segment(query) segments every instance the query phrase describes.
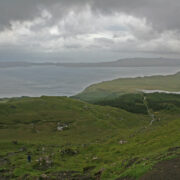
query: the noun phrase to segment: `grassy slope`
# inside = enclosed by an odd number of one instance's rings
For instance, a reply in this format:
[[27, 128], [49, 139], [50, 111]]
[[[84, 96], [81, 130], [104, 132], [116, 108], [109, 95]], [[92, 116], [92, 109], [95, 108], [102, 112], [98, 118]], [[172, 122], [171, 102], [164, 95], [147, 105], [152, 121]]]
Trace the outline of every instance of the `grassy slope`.
[[[92, 105], [65, 97], [42, 97], [40, 98], [24, 98], [20, 100], [11, 100], [6, 103], [0, 103], [0, 124], [1, 128], [0, 137], [2, 139], [6, 137], [6, 140], [10, 139], [11, 140], [16, 138], [27, 141], [27, 140], [31, 141], [33, 136], [36, 137], [33, 141], [41, 142], [45, 138], [47, 143], [53, 143], [53, 141], [60, 144], [66, 142], [66, 136], [69, 143], [74, 143], [76, 144], [82, 141], [87, 142], [94, 141], [96, 138], [101, 139], [100, 135], [104, 137], [103, 140], [106, 139], [106, 135], [115, 133], [120, 128], [129, 128], [129, 125], [136, 127], [143, 125], [143, 120], [146, 119], [145, 117], [131, 114], [125, 111], [109, 107], [104, 107]], [[68, 125], [70, 130], [64, 131], [60, 133], [56, 131], [57, 127], [57, 123], [66, 124]], [[7, 131], [10, 133], [6, 136]], [[52, 139], [51, 135], [55, 138], [56, 139]], [[24, 129], [26, 131], [24, 134]]]
[[100, 83], [92, 85], [87, 88], [81, 93], [75, 96], [74, 98], [75, 98], [90, 102], [94, 102], [98, 100], [105, 99], [112, 99], [112, 97], [116, 97], [123, 94], [128, 93], [134, 93], [139, 91], [140, 90], [157, 90], [176, 91], [180, 91], [180, 73], [178, 73], [174, 75], [162, 76], [141, 77], [135, 78], [122, 78], [110, 81]]
[[[156, 113], [156, 117], [161, 120], [154, 122], [152, 126], [149, 126], [150, 119], [149, 115], [133, 114], [117, 108], [92, 105], [79, 101], [63, 97], [42, 97], [40, 98], [32, 98], [12, 99], [0, 102], [0, 172], [10, 177], [10, 179], [21, 177], [34, 177], [46, 174], [49, 176], [55, 176], [63, 171], [77, 171], [77, 174], [94, 177], [95, 173], [104, 168], [102, 179], [115, 179], [119, 177], [130, 176], [135, 178], [139, 177], [151, 168], [151, 166], [159, 161], [176, 156], [180, 152], [170, 150], [170, 148], [180, 146], [180, 136], [179, 129], [180, 125], [179, 110], [178, 106], [172, 111], [165, 108], [160, 108]], [[49, 157], [53, 163], [50, 167], [40, 165], [36, 160], [41, 157]], [[69, 128], [61, 132], [56, 130], [58, 121], [64, 124], [68, 124]], [[32, 163], [27, 163], [26, 157], [29, 151], [32, 155]], [[82, 170], [88, 167], [92, 167], [92, 170], [88, 172]], [[74, 153], [61, 153], [68, 149]], [[12, 140], [17, 140], [19, 144], [13, 144]], [[126, 143], [122, 144], [118, 142], [125, 139]], [[26, 149], [21, 151], [22, 146]], [[4, 162], [4, 157], [7, 160]], [[66, 176], [64, 179], [68, 179]]]
[[[180, 96], [178, 95], [156, 93], [154, 94], [147, 94], [146, 96], [148, 105], [151, 111], [155, 116], [156, 121], [152, 124], [152, 129], [148, 127], [146, 130], [140, 131], [139, 135], [135, 135], [135, 142], [133, 145], [133, 139], [131, 139], [130, 145], [123, 154], [123, 155], [127, 153], [128, 155], [133, 154], [131, 158], [138, 155], [138, 159], [150, 159], [146, 160], [141, 164], [141, 160], [137, 161], [128, 169], [123, 172], [119, 169], [121, 176], [129, 176], [137, 178], [141, 176], [145, 171], [149, 171], [151, 169], [152, 165], [157, 163], [157, 162], [167, 158], [172, 158], [179, 155], [178, 149], [180, 140], [178, 140], [179, 136], [178, 130], [180, 121], [179, 116], [180, 108], [179, 104]], [[174, 75], [164, 76], [156, 76], [140, 78], [126, 78], [118, 79], [111, 81], [104, 82], [90, 86], [86, 90], [74, 97], [88, 102], [107, 106], [111, 106], [124, 109], [133, 112], [146, 114], [147, 112], [143, 110], [146, 106], [143, 103], [143, 93], [140, 93], [139, 90], [157, 90], [176, 91], [180, 91], [180, 73]], [[175, 151], [171, 152], [172, 151], [167, 149], [170, 148], [175, 147]]]
[[[126, 139], [129, 135], [145, 125], [149, 122], [149, 117], [141, 115], [135, 115], [115, 108], [92, 105], [65, 97], [43, 97], [39, 98], [32, 98], [12, 99], [0, 102], [0, 108], [0, 170], [5, 171], [5, 174], [11, 175], [13, 177], [26, 175], [24, 174], [39, 175], [45, 173], [45, 170], [40, 170], [33, 167], [38, 165], [35, 160], [42, 156], [49, 156], [53, 153], [54, 154], [51, 158], [54, 163], [53, 167], [48, 168], [47, 172], [56, 172], [64, 170], [70, 171], [71, 170], [76, 170], [82, 172], [84, 167], [88, 166], [90, 164], [94, 164], [99, 169], [103, 166], [104, 160], [97, 163], [92, 160], [93, 156], [96, 156], [96, 150], [102, 149], [101, 145], [105, 144], [113, 139], [113, 137]], [[81, 152], [74, 157], [68, 156], [62, 157], [59, 150], [68, 149], [76, 149]], [[57, 123], [69, 125], [67, 129], [63, 131], [57, 131]], [[27, 164], [26, 159], [27, 152], [31, 152], [33, 159], [32, 165]], [[7, 158], [10, 163], [5, 163], [5, 165], [1, 167], [4, 158]], [[47, 151], [43, 155], [42, 147], [46, 147]], [[19, 151], [22, 147], [26, 147], [26, 151]], [[86, 153], [92, 161], [85, 159]], [[11, 143], [16, 140], [18, 141], [18, 145]]]

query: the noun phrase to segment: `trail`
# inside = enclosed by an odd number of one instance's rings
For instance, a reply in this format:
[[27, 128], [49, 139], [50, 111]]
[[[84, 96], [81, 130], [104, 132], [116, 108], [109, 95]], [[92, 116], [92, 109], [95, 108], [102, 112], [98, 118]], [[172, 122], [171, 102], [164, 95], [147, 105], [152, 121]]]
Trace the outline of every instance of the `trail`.
[[[147, 109], [148, 115], [150, 116], [151, 120], [149, 124], [149, 126], [152, 126], [153, 122], [157, 120], [154, 114], [150, 109], [148, 106], [147, 100], [145, 96], [143, 96], [143, 102], [144, 104]], [[147, 126], [143, 127], [138, 130], [134, 133], [129, 136], [130, 138], [133, 137], [139, 133], [140, 133], [146, 129], [147, 129]]]
[[144, 95], [143, 101], [145, 106], [146, 106], [148, 114], [151, 118], [151, 120], [149, 126], [151, 126], [152, 125], [154, 121], [156, 121], [155, 115], [152, 113], [148, 106], [147, 100], [145, 96]]

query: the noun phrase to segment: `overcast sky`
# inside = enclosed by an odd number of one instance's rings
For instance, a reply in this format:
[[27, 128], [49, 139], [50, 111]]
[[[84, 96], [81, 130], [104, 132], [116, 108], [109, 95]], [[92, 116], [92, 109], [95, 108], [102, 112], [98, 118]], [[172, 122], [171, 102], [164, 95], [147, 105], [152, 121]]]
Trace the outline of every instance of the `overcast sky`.
[[0, 0], [0, 61], [38, 61], [81, 62], [94, 62], [115, 60], [126, 57], [171, 57], [180, 58], [180, 0]]

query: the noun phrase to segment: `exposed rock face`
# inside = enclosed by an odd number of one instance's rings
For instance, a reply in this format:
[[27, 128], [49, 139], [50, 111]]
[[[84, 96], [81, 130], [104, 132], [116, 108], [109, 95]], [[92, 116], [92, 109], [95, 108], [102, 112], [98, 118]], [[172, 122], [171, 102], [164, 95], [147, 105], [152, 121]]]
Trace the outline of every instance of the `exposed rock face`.
[[96, 166], [88, 166], [83, 168], [83, 173], [86, 174], [91, 172]]
[[104, 168], [102, 169], [96, 173], [93, 175], [95, 175], [95, 179], [97, 180], [101, 180], [102, 173], [103, 173], [105, 169]]
[[125, 140], [121, 140], [120, 139], [119, 144], [126, 144], [128, 142]]
[[46, 170], [52, 167], [53, 165], [53, 163], [50, 157], [48, 156], [44, 156], [46, 157], [41, 157], [35, 161], [37, 162], [34, 166], [35, 169], [42, 170]]
[[68, 128], [68, 125], [66, 124], [62, 124], [58, 122], [57, 125], [57, 131], [62, 131]]
[[18, 141], [16, 140], [15, 140], [11, 142], [15, 145], [18, 145]]
[[61, 155], [67, 155], [72, 156], [77, 154], [79, 153], [75, 150], [68, 148], [61, 150]]

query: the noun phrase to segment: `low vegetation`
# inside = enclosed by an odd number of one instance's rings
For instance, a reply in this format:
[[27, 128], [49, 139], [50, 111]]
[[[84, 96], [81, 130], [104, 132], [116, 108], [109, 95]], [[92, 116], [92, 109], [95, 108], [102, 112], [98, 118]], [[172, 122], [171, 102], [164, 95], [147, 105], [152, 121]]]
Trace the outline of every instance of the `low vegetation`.
[[99, 95], [95, 96], [91, 104], [83, 101], [65, 97], [47, 97], [31, 98], [27, 97], [6, 99], [1, 99], [0, 104], [0, 179], [55, 179], [82, 180], [86, 179], [91, 180], [104, 180], [143, 179], [152, 176], [152, 172], [157, 172], [152, 168], [162, 166], [165, 161], [167, 166], [168, 161], [172, 163], [178, 161], [180, 153], [180, 119], [179, 115], [180, 109], [180, 95], [157, 93], [147, 94], [140, 92], [127, 93], [117, 92], [104, 92], [103, 96], [99, 99]]
[[122, 78], [110, 81], [102, 82], [103, 83], [94, 84], [85, 89], [83, 92], [73, 97], [73, 98], [80, 99], [84, 101], [90, 102], [92, 103], [101, 100], [113, 99], [111, 98], [116, 97], [129, 93], [138, 93], [142, 91], [143, 90], [159, 90], [177, 92], [175, 91], [180, 91], [180, 73], [178, 73], [174, 75], [163, 76], [157, 75], [159, 76], [151, 76], [132, 78]]

